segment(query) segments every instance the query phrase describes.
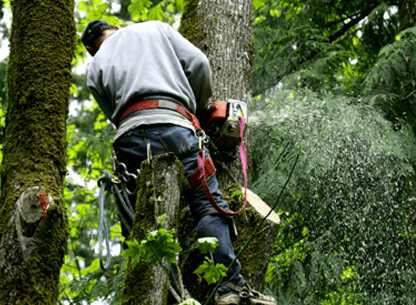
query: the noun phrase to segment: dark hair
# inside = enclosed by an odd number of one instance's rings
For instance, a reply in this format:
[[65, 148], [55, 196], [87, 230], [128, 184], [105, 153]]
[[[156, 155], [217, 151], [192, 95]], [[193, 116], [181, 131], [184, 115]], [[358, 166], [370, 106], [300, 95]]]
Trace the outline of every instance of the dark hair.
[[[101, 37], [105, 30], [111, 29], [115, 29], [116, 27], [103, 20], [96, 20], [89, 22], [87, 26], [84, 30], [82, 34], [81, 39], [85, 47], [86, 46], [92, 47], [98, 38]], [[93, 56], [95, 53], [93, 54], [87, 49], [89, 53]]]

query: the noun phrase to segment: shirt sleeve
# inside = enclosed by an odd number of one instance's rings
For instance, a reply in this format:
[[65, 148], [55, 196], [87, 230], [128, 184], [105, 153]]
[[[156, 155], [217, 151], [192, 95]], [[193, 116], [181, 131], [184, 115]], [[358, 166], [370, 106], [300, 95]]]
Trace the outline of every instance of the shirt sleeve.
[[202, 111], [207, 107], [209, 96], [210, 98], [212, 94], [211, 79], [211, 75], [209, 61], [203, 52], [200, 50], [185, 38], [178, 32], [170, 26], [166, 25], [169, 32], [171, 41], [176, 54], [180, 61], [189, 83], [194, 93], [197, 104], [197, 113]]
[[114, 124], [116, 124], [117, 123], [112, 120], [113, 117], [114, 109], [110, 100], [108, 100], [107, 95], [101, 93], [103, 90], [99, 88], [96, 83], [93, 79], [94, 72], [90, 69], [88, 73], [87, 84], [91, 92], [99, 106], [104, 113], [107, 118]]

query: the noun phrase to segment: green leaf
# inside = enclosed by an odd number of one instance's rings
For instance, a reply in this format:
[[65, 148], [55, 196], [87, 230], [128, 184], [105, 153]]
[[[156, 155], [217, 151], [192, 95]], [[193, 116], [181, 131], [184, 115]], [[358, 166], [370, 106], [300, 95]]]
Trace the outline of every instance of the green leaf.
[[237, 196], [244, 196], [244, 194], [242, 190], [237, 190], [235, 191], [231, 194], [232, 199], [233, 198]]
[[160, 5], [157, 5], [150, 9], [148, 13], [148, 20], [156, 20], [163, 21], [165, 17], [165, 14]]
[[204, 238], [199, 238], [197, 242], [197, 246], [203, 254], [209, 253], [213, 253], [219, 244], [218, 241], [218, 239], [214, 237], [206, 237]]
[[217, 282], [221, 277], [222, 276], [226, 276], [226, 271], [229, 269], [222, 264], [214, 264], [213, 260], [212, 260], [207, 257], [204, 258], [206, 259], [194, 272], [195, 274], [199, 274], [203, 273], [204, 275], [203, 276], [206, 281], [210, 284]]
[[171, 233], [166, 231], [163, 227], [161, 229], [152, 232], [147, 235], [147, 240], [141, 243], [143, 254], [143, 258], [148, 259], [156, 255], [158, 263], [163, 257], [166, 257], [169, 264], [176, 263], [176, 254], [182, 251], [182, 249], [178, 243], [176, 243]]
[[191, 298], [189, 299], [188, 299], [178, 305], [200, 305], [202, 304], [197, 301]]
[[184, 1], [182, 0], [177, 0], [176, 3], [176, 7], [178, 11], [183, 12], [184, 8]]
[[148, 0], [139, 0], [134, 3], [130, 5], [129, 4], [128, 10], [131, 14], [132, 12], [132, 17], [133, 21], [146, 20], [147, 20], [147, 8], [149, 8], [152, 4], [152, 2]]
[[259, 10], [260, 8], [264, 7], [264, 0], [253, 0], [253, 6], [255, 10]]
[[127, 259], [130, 258], [132, 259], [132, 264], [134, 268], [138, 262], [143, 255], [143, 251], [141, 246], [135, 238], [133, 241], [126, 241], [126, 245], [127, 244], [129, 248], [125, 250], [120, 255]]

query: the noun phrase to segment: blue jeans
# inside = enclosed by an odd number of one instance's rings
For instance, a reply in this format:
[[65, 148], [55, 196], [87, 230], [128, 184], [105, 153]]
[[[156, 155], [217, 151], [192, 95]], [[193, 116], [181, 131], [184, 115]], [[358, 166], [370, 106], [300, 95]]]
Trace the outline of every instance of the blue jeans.
[[[199, 146], [198, 139], [192, 130], [183, 127], [170, 124], [157, 124], [137, 128], [128, 132], [116, 140], [114, 145], [119, 161], [125, 164], [129, 172], [134, 173], [140, 166], [141, 162], [147, 159], [147, 143], [150, 142], [152, 156], [169, 153], [174, 153], [184, 166], [186, 176], [190, 175], [198, 168], [197, 157], [199, 150]], [[215, 263], [221, 263], [228, 267], [231, 262], [235, 257], [234, 251], [232, 247], [227, 223], [225, 219], [219, 215], [215, 214], [206, 216], [201, 218], [202, 214], [210, 210], [212, 206], [207, 197], [202, 186], [193, 193], [189, 195], [188, 199], [192, 213], [198, 222], [196, 230], [199, 237], [217, 237], [219, 244], [213, 255]], [[218, 190], [218, 181], [215, 175], [207, 181], [210, 190], [218, 205], [224, 209], [228, 209], [228, 205], [223, 199], [221, 194]], [[227, 277], [231, 283], [241, 286], [245, 282], [240, 274], [241, 266], [238, 259], [227, 273]], [[205, 154], [208, 155], [207, 149]]]

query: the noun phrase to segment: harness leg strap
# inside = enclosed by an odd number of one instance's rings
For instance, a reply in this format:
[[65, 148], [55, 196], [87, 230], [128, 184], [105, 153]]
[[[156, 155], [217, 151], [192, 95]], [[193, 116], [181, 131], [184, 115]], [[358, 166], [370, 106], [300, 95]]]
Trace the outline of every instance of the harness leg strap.
[[202, 181], [202, 177], [205, 177], [205, 179], [208, 179], [214, 175], [216, 171], [214, 164], [210, 156], [209, 157], [205, 159], [204, 164], [205, 171], [204, 172], [204, 176], [201, 175], [201, 173], [202, 169], [200, 168], [197, 169], [187, 177], [192, 189], [197, 189], [201, 187]]

